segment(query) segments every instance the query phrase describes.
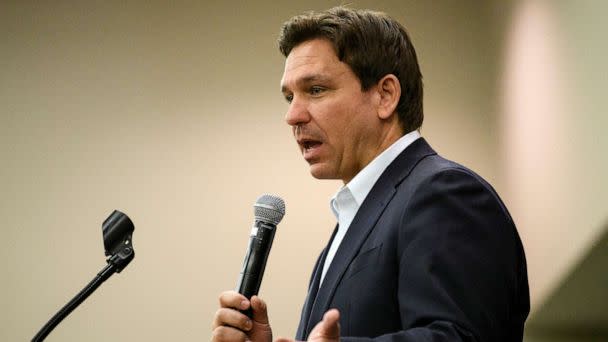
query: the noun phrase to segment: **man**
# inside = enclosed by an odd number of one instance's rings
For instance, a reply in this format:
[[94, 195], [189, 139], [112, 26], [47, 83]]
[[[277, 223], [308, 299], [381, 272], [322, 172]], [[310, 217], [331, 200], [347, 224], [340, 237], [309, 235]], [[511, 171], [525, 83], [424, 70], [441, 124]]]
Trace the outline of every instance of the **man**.
[[[298, 16], [284, 24], [279, 41], [280, 49], [286, 58], [281, 88], [289, 107], [286, 118], [313, 177], [321, 179], [341, 179], [345, 184], [330, 202], [339, 223], [328, 245], [322, 252], [313, 271], [296, 338], [300, 340], [393, 341], [522, 341], [524, 323], [529, 311], [529, 296], [524, 252], [514, 224], [504, 205], [490, 185], [469, 169], [439, 156], [417, 132], [423, 122], [421, 76], [415, 51], [404, 28], [385, 14], [337, 7], [321, 13]], [[258, 296], [248, 300], [234, 291], [220, 294], [220, 307], [214, 319], [214, 341], [242, 341], [267, 342], [273, 340], [264, 302]], [[237, 310], [253, 308], [251, 320]]]

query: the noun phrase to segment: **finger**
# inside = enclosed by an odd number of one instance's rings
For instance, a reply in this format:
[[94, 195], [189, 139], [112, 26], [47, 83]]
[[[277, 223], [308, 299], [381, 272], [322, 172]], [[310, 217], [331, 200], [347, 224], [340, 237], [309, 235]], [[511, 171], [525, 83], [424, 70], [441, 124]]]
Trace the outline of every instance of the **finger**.
[[336, 339], [339, 338], [340, 332], [339, 320], [340, 316], [338, 309], [331, 309], [324, 314], [322, 322], [322, 330], [321, 328], [322, 335], [332, 339]]
[[231, 327], [225, 326], [218, 326], [213, 330], [212, 335], [212, 342], [245, 342], [247, 339], [247, 335], [243, 332], [237, 329]]
[[280, 337], [276, 339], [275, 338], [274, 342], [295, 342], [295, 340], [283, 337]]
[[250, 307], [250, 303], [248, 299], [244, 296], [240, 294], [235, 291], [225, 291], [220, 294], [219, 298], [219, 302], [221, 307], [238, 309], [239, 310], [244, 310]]
[[253, 311], [253, 320], [257, 323], [263, 324], [267, 324], [269, 323], [266, 303], [259, 297], [254, 295], [251, 299], [251, 304]]
[[251, 330], [253, 322], [245, 315], [240, 312], [233, 309], [227, 308], [221, 308], [216, 311], [213, 323], [213, 328], [226, 325], [245, 331]]
[[310, 333], [309, 340], [319, 340], [323, 341], [326, 340], [331, 340], [338, 341], [340, 332], [339, 321], [339, 313], [337, 309], [332, 309], [325, 313], [323, 317], [322, 321], [317, 324]]

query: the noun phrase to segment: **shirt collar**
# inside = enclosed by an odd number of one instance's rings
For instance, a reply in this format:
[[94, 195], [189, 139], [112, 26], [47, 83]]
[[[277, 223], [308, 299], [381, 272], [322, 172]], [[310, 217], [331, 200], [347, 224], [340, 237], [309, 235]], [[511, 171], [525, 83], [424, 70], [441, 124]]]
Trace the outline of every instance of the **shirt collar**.
[[340, 203], [340, 193], [349, 192], [356, 203], [357, 211], [365, 199], [375, 183], [384, 171], [394, 160], [400, 153], [404, 151], [407, 147], [421, 136], [418, 131], [412, 131], [399, 139], [375, 158], [366, 166], [347, 184], [339, 189], [332, 198], [330, 204], [332, 211], [337, 218], [339, 217]]

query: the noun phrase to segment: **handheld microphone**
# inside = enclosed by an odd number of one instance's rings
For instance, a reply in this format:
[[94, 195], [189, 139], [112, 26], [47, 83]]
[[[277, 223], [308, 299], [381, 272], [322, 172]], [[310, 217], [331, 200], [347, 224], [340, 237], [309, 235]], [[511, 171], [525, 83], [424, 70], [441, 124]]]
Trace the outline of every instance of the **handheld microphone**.
[[[254, 223], [251, 230], [249, 242], [236, 290], [241, 294], [250, 299], [253, 295], [257, 295], [259, 290], [268, 257], [276, 230], [277, 225], [281, 220], [285, 213], [285, 203], [280, 197], [266, 194], [259, 197], [254, 205]], [[250, 317], [252, 316], [251, 308], [243, 312]]]

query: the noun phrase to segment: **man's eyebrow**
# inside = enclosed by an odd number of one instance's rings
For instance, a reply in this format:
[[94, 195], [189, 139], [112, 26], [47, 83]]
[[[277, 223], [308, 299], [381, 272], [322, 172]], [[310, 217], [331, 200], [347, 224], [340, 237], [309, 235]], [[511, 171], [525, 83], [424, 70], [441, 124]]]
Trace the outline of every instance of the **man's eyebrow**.
[[[300, 86], [315, 82], [326, 82], [330, 80], [330, 78], [324, 75], [320, 74], [309, 74], [311, 75], [306, 75], [296, 80], [296, 86]], [[281, 84], [281, 91], [284, 93], [288, 91], [288, 89], [285, 84]]]

